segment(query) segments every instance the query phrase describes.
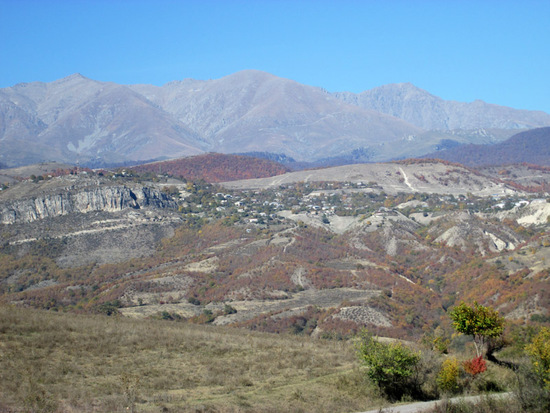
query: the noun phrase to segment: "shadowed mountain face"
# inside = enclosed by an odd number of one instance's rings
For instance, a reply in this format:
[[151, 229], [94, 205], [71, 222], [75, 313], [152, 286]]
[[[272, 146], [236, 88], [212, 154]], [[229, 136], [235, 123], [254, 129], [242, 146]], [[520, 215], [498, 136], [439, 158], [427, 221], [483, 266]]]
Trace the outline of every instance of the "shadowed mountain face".
[[434, 157], [453, 162], [458, 162], [468, 166], [479, 166], [498, 165], [520, 163], [528, 163], [545, 166], [550, 166], [550, 127], [539, 128], [519, 133], [505, 141], [491, 146], [477, 145], [470, 144], [426, 155], [426, 157]]
[[[496, 128], [500, 129], [525, 128], [550, 125], [550, 115], [540, 112], [519, 111], [477, 101], [470, 104], [444, 101], [411, 85], [389, 85], [356, 95], [348, 93], [330, 94], [319, 88], [304, 85], [263, 72], [247, 70], [214, 80], [202, 81], [189, 79], [169, 83], [161, 87], [146, 85], [127, 86], [92, 80], [77, 74], [49, 83], [34, 82], [0, 89], [0, 164], [15, 166], [50, 160], [87, 164], [109, 164], [188, 156], [210, 151], [228, 153], [267, 152], [284, 154], [298, 161], [305, 161], [348, 156], [355, 150], [364, 155], [361, 160], [383, 160], [421, 155], [443, 147], [442, 142], [469, 143], [486, 143], [503, 139], [502, 133], [450, 133], [448, 129]], [[441, 129], [435, 133], [427, 129]]]

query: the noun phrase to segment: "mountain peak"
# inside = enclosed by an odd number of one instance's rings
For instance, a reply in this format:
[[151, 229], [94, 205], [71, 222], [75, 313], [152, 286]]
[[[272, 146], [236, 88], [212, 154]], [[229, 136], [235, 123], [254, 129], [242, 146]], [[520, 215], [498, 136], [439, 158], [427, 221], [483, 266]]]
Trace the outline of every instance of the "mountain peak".
[[[95, 81], [77, 73], [50, 83], [36, 82], [25, 87], [2, 89], [2, 95], [9, 104], [0, 108], [0, 119], [7, 119], [8, 123], [0, 129], [0, 140], [10, 143], [14, 149], [0, 154], [0, 162], [13, 165], [31, 160], [55, 159], [66, 162], [74, 158], [74, 148], [79, 148], [81, 155], [93, 160], [100, 156], [112, 163], [196, 154], [205, 151], [226, 152], [264, 152], [283, 153], [299, 161], [313, 161], [323, 158], [346, 156], [357, 148], [371, 161], [421, 155], [435, 137], [420, 137], [427, 130], [436, 130], [439, 137], [445, 130], [499, 129], [525, 128], [550, 125], [550, 115], [499, 107], [487, 104], [450, 102], [434, 96], [410, 83], [395, 83], [358, 94], [328, 94], [314, 87], [258, 70], [248, 69], [214, 80], [184, 80], [166, 84], [161, 88], [150, 85], [125, 86], [110, 82]], [[29, 150], [35, 147], [35, 141], [47, 148], [39, 154]], [[20, 133], [24, 124], [25, 136]]]
[[242, 70], [237, 72], [221, 78], [222, 79], [234, 79], [243, 80], [247, 79], [256, 80], [265, 80], [274, 79], [278, 77], [267, 72], [262, 71], [254, 69], [248, 69]]
[[79, 73], [75, 73], [50, 83], [53, 85], [58, 85], [69, 84], [69, 85], [82, 83], [87, 82], [100, 83], [100, 82], [86, 77]]
[[89, 81], [93, 79], [91, 79], [86, 77], [80, 73], [76, 72], [78, 73], [74, 73], [64, 78], [60, 79], [62, 81], [76, 81], [85, 80]]

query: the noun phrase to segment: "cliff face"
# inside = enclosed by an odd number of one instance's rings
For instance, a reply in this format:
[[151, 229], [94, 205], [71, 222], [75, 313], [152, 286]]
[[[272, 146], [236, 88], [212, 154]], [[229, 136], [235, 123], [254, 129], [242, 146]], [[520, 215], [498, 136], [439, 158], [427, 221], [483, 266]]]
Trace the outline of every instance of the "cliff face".
[[[127, 209], [139, 209], [144, 207], [161, 208], [177, 208], [177, 203], [166, 194], [155, 188], [137, 185], [131, 187], [124, 185], [114, 185], [107, 182], [97, 180], [93, 181], [80, 179], [69, 186], [26, 183], [37, 187], [28, 190], [24, 197], [20, 198], [10, 199], [12, 194], [4, 194], [7, 196], [0, 196], [0, 224], [29, 223], [41, 219], [67, 215], [73, 213], [85, 213], [93, 211], [115, 212]], [[69, 178], [58, 178], [58, 184], [66, 183]]]

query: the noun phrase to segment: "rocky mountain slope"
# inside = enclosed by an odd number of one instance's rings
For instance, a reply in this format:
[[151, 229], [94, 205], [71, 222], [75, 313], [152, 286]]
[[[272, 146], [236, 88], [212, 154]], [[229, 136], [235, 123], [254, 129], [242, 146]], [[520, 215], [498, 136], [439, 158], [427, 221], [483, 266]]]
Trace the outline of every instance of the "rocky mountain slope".
[[91, 80], [77, 74], [51, 83], [34, 82], [0, 90], [0, 102], [17, 111], [4, 116], [3, 123], [0, 127], [2, 144], [7, 150], [0, 155], [7, 165], [18, 165], [47, 160], [90, 162], [97, 158], [102, 162], [109, 163], [141, 159], [152, 159], [169, 154], [178, 155], [198, 154], [205, 149], [204, 144], [184, 125], [150, 103], [143, 97], [124, 86]]
[[0, 210], [6, 218], [0, 225], [0, 300], [40, 307], [124, 314], [139, 317], [182, 317], [192, 322], [223, 324], [272, 331], [319, 335], [345, 334], [366, 326], [384, 334], [399, 337], [422, 334], [424, 328], [445, 327], [445, 310], [455, 302], [475, 300], [495, 307], [509, 318], [523, 320], [550, 315], [548, 279], [550, 204], [538, 192], [531, 194], [499, 180], [448, 163], [401, 163], [337, 167], [329, 170], [294, 173], [294, 179], [243, 182], [221, 186], [198, 182], [185, 184], [157, 175], [155, 184], [135, 175], [112, 174], [98, 177], [92, 173], [17, 183], [0, 192]]
[[308, 160], [344, 153], [350, 148], [398, 140], [420, 132], [418, 128], [392, 117], [346, 104], [328, 95], [320, 89], [257, 71], [250, 70], [236, 73], [220, 79], [204, 82], [191, 81], [173, 82], [158, 88], [151, 86], [133, 86], [133, 88], [202, 135], [216, 151], [228, 153], [237, 152], [263, 151], [286, 154], [298, 160]]
[[427, 130], [463, 130], [486, 129], [530, 129], [549, 125], [550, 115], [544, 112], [536, 111], [519, 110], [487, 103], [479, 100], [470, 103], [451, 101], [447, 101], [409, 83], [400, 83], [381, 86], [358, 94], [347, 92], [340, 92], [333, 94], [345, 102], [400, 118], [410, 123]]
[[[520, 111], [477, 102], [466, 104], [444, 101], [410, 85], [388, 86], [354, 95], [348, 93], [330, 94], [319, 88], [304, 85], [263, 72], [247, 70], [214, 80], [202, 81], [189, 79], [169, 83], [161, 87], [146, 85], [127, 86], [93, 80], [77, 74], [49, 83], [33, 82], [0, 89], [0, 163], [10, 167], [49, 160], [86, 164], [93, 166], [186, 156], [210, 151], [227, 153], [268, 152], [284, 154], [298, 161], [311, 161], [325, 158], [353, 156], [360, 161], [376, 161], [417, 156], [446, 147], [450, 143], [487, 143], [511, 136], [505, 131], [550, 125], [550, 115], [539, 112]], [[477, 130], [456, 132], [455, 128]]]

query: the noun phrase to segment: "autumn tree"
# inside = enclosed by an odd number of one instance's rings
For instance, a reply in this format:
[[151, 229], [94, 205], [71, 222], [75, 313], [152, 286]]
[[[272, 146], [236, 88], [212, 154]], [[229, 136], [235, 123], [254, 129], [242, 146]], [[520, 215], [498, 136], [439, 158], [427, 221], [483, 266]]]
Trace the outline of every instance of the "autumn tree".
[[459, 332], [473, 337], [477, 356], [480, 357], [486, 352], [486, 347], [489, 341], [497, 338], [502, 335], [504, 328], [504, 320], [495, 309], [481, 305], [475, 302], [471, 307], [463, 302], [454, 308], [449, 313], [450, 317], [453, 322], [453, 327]]
[[550, 390], [550, 328], [543, 328], [533, 339], [531, 343], [526, 346], [526, 351], [531, 359], [534, 371], [541, 384], [545, 389]]

